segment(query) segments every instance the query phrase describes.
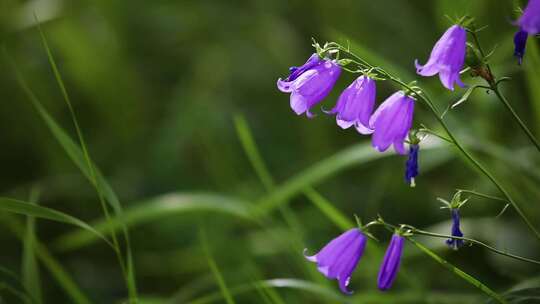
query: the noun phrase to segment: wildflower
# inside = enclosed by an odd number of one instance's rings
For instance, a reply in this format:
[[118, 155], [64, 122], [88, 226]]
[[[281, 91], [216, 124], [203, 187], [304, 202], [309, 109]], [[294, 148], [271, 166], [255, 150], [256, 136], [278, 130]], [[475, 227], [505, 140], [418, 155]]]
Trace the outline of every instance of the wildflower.
[[525, 53], [525, 49], [528, 36], [527, 32], [523, 31], [524, 30], [520, 30], [515, 34], [514, 39], [515, 48], [514, 51], [514, 56], [518, 58], [519, 65], [521, 65]]
[[530, 0], [527, 5], [527, 6], [523, 12], [522, 16], [520, 17], [516, 23], [520, 27], [520, 31], [521, 30], [531, 35], [535, 35], [540, 33], [540, 0]]
[[402, 252], [404, 244], [404, 238], [396, 232], [393, 236], [385, 254], [379, 273], [378, 278], [378, 288], [383, 291], [389, 289], [392, 285], [397, 275], [399, 269]]
[[515, 47], [514, 52], [514, 56], [518, 58], [520, 66], [521, 65], [525, 52], [526, 43], [527, 41], [528, 35], [537, 35], [540, 31], [540, 0], [530, 0], [527, 5], [522, 15], [515, 24], [520, 27], [519, 28], [514, 37], [514, 43]]
[[409, 183], [411, 187], [415, 187], [415, 178], [418, 174], [418, 159], [419, 145], [417, 144], [411, 143], [409, 146], [409, 153], [408, 158], [406, 164], [405, 178], [407, 182], [408, 183]]
[[305, 256], [309, 261], [317, 263], [318, 270], [328, 278], [338, 280], [341, 291], [347, 294], [353, 294], [347, 289], [352, 273], [363, 254], [367, 240], [367, 238], [358, 228], [354, 228], [347, 231], [331, 241], [316, 254], [312, 256]]
[[456, 83], [461, 87], [465, 87], [460, 78], [460, 72], [463, 67], [466, 55], [466, 30], [459, 25], [452, 25], [443, 35], [435, 45], [432, 51], [428, 62], [423, 66], [418, 63], [418, 60], [415, 60], [415, 65], [417, 70], [417, 74], [428, 77], [439, 73], [439, 77], [444, 87], [453, 91]]
[[[451, 208], [452, 217], [452, 224], [451, 235], [455, 237], [463, 237], [463, 234], [460, 229], [460, 220], [459, 207], [455, 208]], [[464, 243], [462, 239], [458, 239], [450, 238], [446, 240], [446, 244], [451, 248], [455, 250], [457, 250], [461, 247], [462, 247]]]
[[330, 92], [341, 72], [341, 67], [334, 61], [326, 59], [321, 59], [317, 54], [313, 54], [303, 66], [299, 67], [291, 67], [289, 76], [284, 80], [278, 78], [277, 85], [279, 90], [286, 93], [291, 93], [290, 100], [291, 107], [298, 116], [304, 113], [310, 118], [314, 116], [310, 111], [311, 107], [323, 100]]
[[377, 109], [371, 117], [369, 121], [370, 128], [374, 130], [372, 141], [372, 146], [381, 152], [385, 151], [392, 143], [396, 152], [403, 155], [406, 154], [404, 143], [406, 137], [411, 127], [414, 109], [414, 99], [410, 96], [406, 95], [403, 91], [398, 91], [385, 100]]
[[328, 113], [331, 114], [337, 114], [336, 119], [337, 123], [341, 128], [346, 129], [354, 125], [359, 133], [364, 134], [370, 134], [374, 131], [369, 128], [369, 119], [372, 113], [375, 101], [376, 93], [376, 88], [375, 81], [368, 76], [363, 75], [359, 77], [342, 92], [334, 108]]

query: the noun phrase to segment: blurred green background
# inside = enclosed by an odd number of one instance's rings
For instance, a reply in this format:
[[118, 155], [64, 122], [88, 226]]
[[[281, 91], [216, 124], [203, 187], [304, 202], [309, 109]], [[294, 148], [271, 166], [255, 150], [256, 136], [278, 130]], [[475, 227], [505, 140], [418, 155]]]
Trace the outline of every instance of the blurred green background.
[[[537, 39], [530, 38], [523, 67], [518, 67], [512, 55], [515, 11], [521, 3], [510, 1], [467, 0], [231, 1], [72, 1], [52, 0], [30, 1], [4, 0], [0, 1], [0, 40], [45, 109], [75, 141], [77, 135], [40, 39], [33, 12], [38, 16], [72, 101], [92, 158], [117, 194], [126, 212], [141, 303], [224, 303], [217, 279], [219, 275], [237, 303], [483, 303], [488, 297], [407, 243], [398, 281], [391, 290], [383, 294], [376, 289], [377, 272], [389, 235], [381, 230], [374, 230], [381, 243], [372, 241], [352, 279], [353, 297], [341, 298], [335, 281], [326, 280], [301, 254], [306, 247], [311, 254], [346, 228], [355, 213], [366, 222], [381, 214], [387, 220], [448, 234], [450, 215], [435, 198], [450, 199], [456, 188], [472, 189], [497, 196], [499, 192], [450, 147], [431, 139], [421, 153], [417, 188], [410, 188], [403, 180], [405, 158], [391, 154], [380, 155], [370, 148], [369, 138], [337, 127], [334, 120], [316, 108], [317, 118], [296, 117], [289, 106], [289, 96], [276, 90], [276, 80], [287, 75], [289, 66], [302, 64], [313, 51], [310, 40], [350, 42], [352, 49], [372, 63], [395, 73], [407, 82], [415, 79], [414, 58], [425, 62], [433, 45], [450, 23], [445, 16], [473, 15], [479, 25], [489, 25], [480, 35], [484, 48], [496, 50], [491, 59], [496, 75], [513, 77], [503, 90], [520, 115], [537, 135], [540, 131], [540, 56]], [[0, 151], [2, 196], [28, 201], [32, 189], [39, 189], [39, 205], [56, 209], [95, 225], [103, 217], [96, 192], [67, 155], [22, 91], [6, 55], [0, 62]], [[39, 255], [45, 250], [60, 264], [83, 295], [93, 303], [121, 303], [128, 295], [118, 262], [111, 248], [79, 228], [46, 220], [36, 220], [35, 235], [43, 245], [30, 252], [14, 229], [25, 232], [26, 217], [3, 211], [0, 215], [0, 265], [26, 282], [35, 282], [29, 289], [45, 303], [71, 303], [75, 301]], [[477, 90], [469, 100], [445, 117], [455, 134], [500, 178], [536, 225], [539, 221], [540, 175], [537, 153], [494, 95]], [[540, 268], [491, 254], [480, 247], [466, 247], [454, 253], [444, 245], [444, 239], [418, 238], [423, 244], [498, 292], [539, 286]], [[533, 258], [540, 257], [540, 247], [511, 208], [496, 218], [505, 203], [473, 197], [462, 210], [464, 233], [511, 252]], [[418, 80], [430, 93], [441, 111], [465, 91], [446, 92], [435, 78]], [[1, 303], [19, 303], [19, 298], [8, 289], [23, 289], [14, 277], [1, 273]], [[355, 78], [345, 72], [322, 106], [331, 108], [340, 92]], [[425, 124], [438, 130], [436, 122], [421, 104], [416, 105], [415, 125]], [[378, 102], [397, 89], [387, 83], [378, 83]], [[253, 156], [249, 133], [264, 165]], [[254, 218], [249, 209], [262, 207], [261, 216]], [[32, 267], [32, 252], [38, 254], [38, 267]], [[482, 81], [463, 77], [468, 85]], [[335, 216], [338, 211], [347, 221]]]

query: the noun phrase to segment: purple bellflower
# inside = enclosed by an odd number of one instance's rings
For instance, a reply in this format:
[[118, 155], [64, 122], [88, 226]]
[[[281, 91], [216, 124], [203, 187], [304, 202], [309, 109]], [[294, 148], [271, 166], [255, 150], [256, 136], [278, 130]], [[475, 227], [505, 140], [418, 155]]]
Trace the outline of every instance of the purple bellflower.
[[528, 36], [527, 32], [523, 31], [524, 30], [520, 30], [515, 34], [514, 39], [514, 43], [515, 47], [514, 52], [514, 56], [518, 58], [519, 65], [521, 65], [524, 57], [526, 44]]
[[329, 279], [337, 279], [339, 282], [339, 286], [342, 292], [348, 294], [353, 294], [347, 288], [352, 274], [363, 254], [367, 240], [367, 238], [358, 228], [354, 228], [347, 231], [331, 241], [316, 254], [312, 256], [305, 256], [309, 261], [317, 263], [318, 270]]
[[404, 238], [396, 232], [393, 236], [385, 254], [379, 273], [378, 278], [378, 288], [383, 291], [388, 290], [392, 285], [397, 275], [399, 269], [401, 257], [403, 249], [404, 243]]
[[[451, 209], [452, 217], [452, 222], [451, 235], [457, 237], [463, 237], [463, 234], [460, 229], [460, 219], [459, 208], [453, 208]], [[451, 248], [455, 250], [457, 250], [461, 247], [463, 246], [463, 241], [464, 240], [451, 238], [446, 240], [446, 244]]]
[[405, 179], [409, 184], [411, 187], [415, 187], [415, 177], [418, 176], [419, 171], [418, 170], [418, 161], [419, 145], [417, 144], [410, 144], [409, 147], [409, 153], [408, 158], [406, 164]]
[[415, 60], [415, 65], [417, 70], [417, 74], [428, 77], [433, 76], [438, 73], [442, 84], [448, 89], [453, 91], [456, 83], [461, 87], [465, 87], [460, 78], [460, 72], [462, 69], [465, 61], [466, 53], [466, 39], [467, 37], [466, 30], [462, 27], [458, 25], [452, 25], [443, 35], [434, 46], [429, 59], [427, 63], [423, 66], [418, 63], [418, 60]]
[[337, 125], [344, 129], [346, 129], [354, 125], [359, 133], [364, 134], [370, 134], [374, 132], [369, 127], [369, 120], [373, 111], [376, 95], [376, 86], [375, 81], [368, 76], [363, 75], [358, 78], [342, 92], [335, 106], [328, 114], [337, 114], [336, 117]]
[[410, 96], [406, 95], [403, 91], [398, 91], [386, 99], [377, 109], [371, 117], [369, 121], [370, 128], [374, 130], [372, 138], [372, 146], [381, 152], [386, 151], [389, 146], [393, 144], [395, 151], [400, 154], [405, 155], [406, 151], [404, 145], [405, 139], [411, 127], [412, 123], [414, 108], [414, 99]]
[[298, 116], [304, 113], [310, 118], [314, 116], [310, 111], [313, 106], [323, 100], [330, 92], [335, 83], [339, 77], [341, 72], [341, 67], [334, 61], [326, 59], [321, 59], [317, 54], [313, 54], [303, 66], [299, 67], [291, 67], [289, 76], [284, 80], [278, 78], [277, 85], [279, 90], [286, 93], [291, 93], [290, 100], [291, 107]]
[[514, 54], [518, 59], [520, 65], [522, 62], [522, 60], [525, 53], [525, 48], [528, 36], [529, 35], [537, 35], [540, 31], [540, 0], [530, 0], [522, 15], [515, 24], [519, 26], [518, 32], [514, 35], [514, 41], [515, 47]]

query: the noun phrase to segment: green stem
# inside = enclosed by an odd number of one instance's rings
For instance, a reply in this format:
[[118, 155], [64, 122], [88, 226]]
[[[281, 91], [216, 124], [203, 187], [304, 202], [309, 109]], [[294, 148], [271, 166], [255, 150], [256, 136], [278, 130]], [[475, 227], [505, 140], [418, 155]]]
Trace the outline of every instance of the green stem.
[[[497, 77], [494, 75], [490, 66], [487, 62], [486, 67], [492, 79], [491, 81], [487, 79], [486, 80], [490, 87], [490, 88], [496, 95], [506, 108], [511, 114], [513, 118], [518, 124], [523, 131], [527, 136], [531, 142], [536, 148], [540, 153], [540, 143], [533, 134], [516, 112], [508, 101], [502, 93], [500, 92], [499, 87], [500, 82], [497, 81]], [[486, 55], [481, 45], [477, 35], [475, 31], [469, 31], [479, 51], [481, 56], [486, 60]]]
[[503, 103], [506, 108], [512, 115], [514, 119], [519, 125], [524, 132], [532, 143], [533, 143], [537, 150], [540, 152], [540, 143], [525, 124], [502, 93], [501, 93], [497, 84], [492, 87], [492, 89], [501, 102]]
[[473, 285], [492, 298], [500, 303], [507, 303], [505, 299], [500, 296], [500, 295], [472, 276], [461, 270], [440, 257], [426, 247], [416, 241], [410, 237], [406, 237], [408, 241], [409, 241], [418, 248], [433, 259], [449, 270], [462, 278], [469, 283]]
[[526, 262], [538, 265], [540, 265], [540, 261], [535, 260], [523, 257], [503, 251], [488, 245], [480, 241], [474, 239], [463, 237], [459, 237], [441, 234], [429, 232], [414, 228], [410, 231], [415, 234], [436, 237], [440, 238], [453, 239], [463, 240], [471, 243], [479, 245], [493, 252], [507, 257]]

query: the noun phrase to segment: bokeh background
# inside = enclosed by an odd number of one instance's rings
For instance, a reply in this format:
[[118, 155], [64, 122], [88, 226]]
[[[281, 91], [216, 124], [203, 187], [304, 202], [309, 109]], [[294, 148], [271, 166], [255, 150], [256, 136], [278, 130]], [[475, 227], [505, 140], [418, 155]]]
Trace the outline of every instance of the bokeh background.
[[[421, 174], [414, 189], [403, 180], [405, 158], [390, 153], [381, 155], [370, 148], [369, 138], [337, 127], [334, 119], [317, 109], [315, 119], [296, 116], [289, 107], [289, 97], [276, 89], [276, 80], [287, 75], [289, 66], [302, 64], [312, 53], [311, 39], [349, 43], [356, 53], [408, 81], [415, 80], [414, 59], [425, 62], [434, 43], [451, 23], [446, 17], [475, 16], [477, 24], [489, 26], [479, 34], [484, 48], [495, 51], [490, 60], [497, 76], [513, 77], [503, 88], [513, 106], [535, 133], [540, 135], [540, 56], [537, 39], [530, 38], [523, 67], [519, 67], [512, 55], [513, 24], [520, 1], [457, 0], [299, 1], [122, 1], [2, 0], [0, 6], [0, 40], [5, 49], [0, 65], [0, 189], [2, 196], [28, 201], [33, 191], [38, 204], [69, 214], [94, 225], [104, 219], [96, 192], [45, 124], [18, 83], [11, 61], [15, 64], [49, 114], [76, 142], [77, 134], [43, 46], [33, 13], [38, 17], [74, 107], [92, 159], [118, 195], [127, 218], [141, 303], [224, 303], [223, 294], [231, 293], [234, 303], [483, 303], [488, 297], [408, 243], [397, 281], [391, 290], [383, 294], [376, 289], [376, 277], [389, 234], [379, 228], [373, 231], [381, 242], [371, 242], [351, 281], [354, 297], [341, 297], [336, 282], [325, 279], [302, 255], [305, 247], [311, 254], [354, 222], [354, 213], [366, 222], [381, 214], [388, 222], [409, 224], [432, 231], [449, 233], [450, 215], [436, 199], [450, 199], [458, 187], [498, 196], [496, 189], [449, 146], [430, 138], [420, 156]], [[17, 279], [32, 283], [29, 289], [41, 303], [77, 303], [68, 290], [79, 290], [90, 303], [120, 303], [128, 297], [120, 267], [111, 248], [84, 230], [52, 221], [36, 219], [34, 234], [43, 247], [28, 248], [27, 217], [4, 211], [0, 215], [1, 303], [17, 303], [21, 300], [9, 289], [25, 291]], [[477, 90], [468, 101], [445, 116], [453, 131], [481, 161], [495, 173], [539, 228], [539, 156], [495, 96]], [[427, 247], [500, 293], [527, 288], [527, 303], [532, 303], [539, 280], [540, 268], [499, 256], [475, 246], [453, 251], [444, 246], [444, 239], [416, 238]], [[540, 258], [540, 247], [511, 208], [497, 218], [505, 203], [473, 197], [462, 210], [464, 233], [510, 252], [533, 258]], [[418, 80], [430, 93], [441, 112], [465, 91], [446, 92], [436, 78]], [[331, 108], [339, 94], [354, 78], [345, 72], [322, 107]], [[414, 123], [440, 129], [428, 111], [418, 103]], [[74, 286], [51, 274], [51, 263], [44, 255], [58, 263]], [[388, 83], [378, 83], [378, 102], [397, 89]], [[482, 81], [465, 76], [468, 85]], [[37, 267], [30, 262], [36, 254]], [[99, 231], [108, 232], [102, 223]]]

